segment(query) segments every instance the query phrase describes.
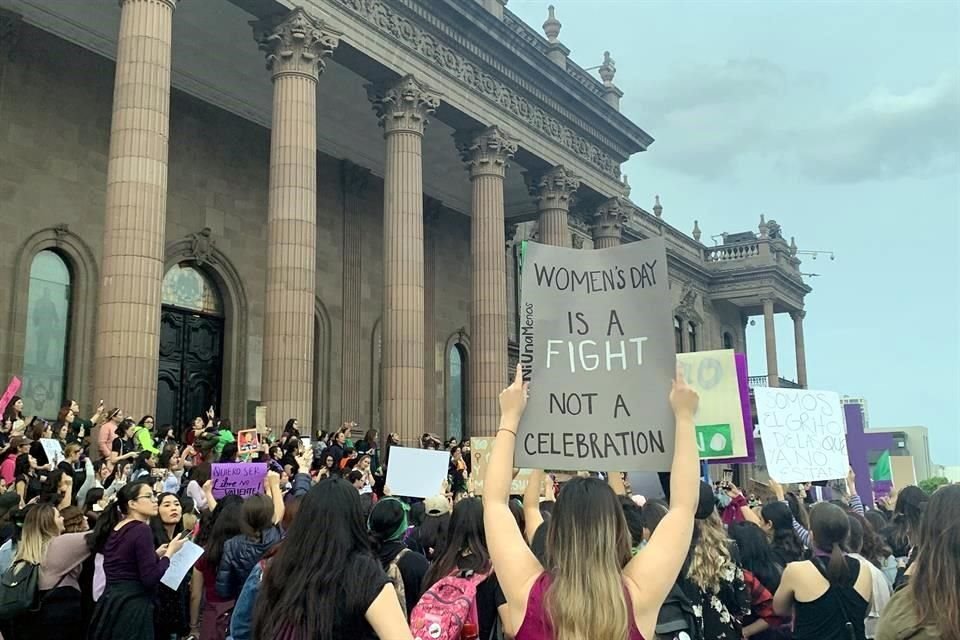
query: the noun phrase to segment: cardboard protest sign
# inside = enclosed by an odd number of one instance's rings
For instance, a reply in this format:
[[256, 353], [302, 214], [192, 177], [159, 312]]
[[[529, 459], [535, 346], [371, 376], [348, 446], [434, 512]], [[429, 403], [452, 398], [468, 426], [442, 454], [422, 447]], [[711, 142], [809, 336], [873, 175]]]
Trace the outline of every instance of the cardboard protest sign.
[[890, 462], [893, 485], [898, 491], [908, 486], [917, 484], [914, 459], [914, 456], [890, 456]]
[[9, 403], [19, 390], [21, 386], [21, 381], [17, 376], [13, 376], [2, 396], [0, 396], [0, 415], [1, 417]]
[[[470, 441], [472, 461], [471, 476], [473, 491], [476, 495], [482, 495], [483, 491], [486, 469], [492, 450], [495, 437], [471, 437]], [[513, 479], [510, 492], [511, 495], [522, 495], [526, 489], [532, 472], [528, 469], [521, 469]]]
[[[699, 409], [694, 417], [696, 436], [700, 458], [716, 462], [731, 458], [741, 458], [747, 455], [747, 436], [739, 385], [737, 365], [734, 350], [719, 350], [677, 354], [677, 359], [682, 369], [685, 380], [700, 395]], [[752, 437], [752, 424], [749, 432]]]
[[523, 267], [520, 349], [520, 359], [528, 379], [532, 377], [530, 397], [518, 434], [516, 466], [523, 468], [606, 471], [662, 471], [670, 468], [674, 446], [674, 419], [668, 397], [676, 365], [664, 242], [658, 238], [602, 250], [585, 251], [528, 243]]
[[238, 451], [242, 454], [256, 452], [260, 446], [259, 435], [256, 429], [249, 429], [245, 430], [237, 431], [237, 437]]
[[218, 499], [226, 495], [236, 495], [247, 497], [264, 493], [264, 482], [267, 472], [267, 463], [214, 463], [212, 467], [211, 475], [213, 496]]
[[255, 428], [260, 433], [265, 433], [267, 428], [267, 407], [262, 405], [255, 407]]
[[770, 477], [782, 483], [828, 480], [846, 477], [849, 469], [844, 420], [839, 395], [833, 392], [777, 388], [754, 388], [761, 441]]
[[443, 483], [447, 478], [451, 454], [445, 451], [441, 451], [392, 446], [390, 450], [386, 484], [393, 496], [402, 497], [425, 498], [443, 494]]

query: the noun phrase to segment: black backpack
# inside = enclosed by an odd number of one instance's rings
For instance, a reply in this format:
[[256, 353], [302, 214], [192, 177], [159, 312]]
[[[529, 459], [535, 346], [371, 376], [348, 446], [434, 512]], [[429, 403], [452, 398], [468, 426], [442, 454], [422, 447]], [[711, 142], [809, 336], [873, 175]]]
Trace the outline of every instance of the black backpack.
[[678, 584], [674, 584], [667, 596], [659, 612], [655, 630], [657, 640], [704, 640], [701, 630], [691, 602]]
[[15, 562], [0, 577], [0, 620], [10, 620], [33, 609], [37, 598], [39, 571], [39, 565], [20, 560]]

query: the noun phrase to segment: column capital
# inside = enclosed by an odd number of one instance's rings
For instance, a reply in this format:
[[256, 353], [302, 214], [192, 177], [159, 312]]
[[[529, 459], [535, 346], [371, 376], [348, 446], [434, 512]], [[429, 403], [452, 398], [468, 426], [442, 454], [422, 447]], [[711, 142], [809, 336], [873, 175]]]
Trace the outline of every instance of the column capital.
[[620, 197], [613, 197], [601, 204], [593, 214], [593, 235], [595, 240], [601, 238], [616, 238], [617, 242], [620, 243], [622, 226], [626, 223], [627, 217], [627, 211]]
[[803, 310], [796, 310], [790, 312], [790, 316], [794, 322], [801, 322], [805, 318], [806, 312]]
[[297, 75], [306, 77], [316, 81], [325, 68], [325, 58], [330, 56], [338, 45], [341, 33], [327, 27], [323, 21], [310, 15], [303, 8], [297, 8], [285, 15], [275, 16], [250, 22], [256, 40], [260, 49], [266, 53], [266, 68], [271, 71], [274, 80], [283, 75]]
[[765, 295], [760, 298], [761, 302], [764, 306], [769, 305], [773, 306], [776, 302], [776, 298], [771, 295]]
[[526, 172], [524, 176], [528, 191], [540, 207], [554, 208], [561, 207], [569, 208], [573, 193], [580, 187], [580, 179], [562, 165], [558, 165], [547, 170], [538, 172]]
[[378, 120], [386, 135], [399, 131], [405, 131], [422, 135], [428, 120], [428, 116], [433, 114], [440, 104], [440, 95], [434, 92], [424, 83], [417, 80], [411, 73], [392, 84], [371, 84], [366, 86], [368, 96]]
[[159, 2], [160, 4], [168, 6], [171, 10], [175, 10], [178, 4], [182, 0], [119, 0], [119, 5], [122, 7], [127, 4], [131, 4], [139, 2], [143, 3], [148, 2]]
[[495, 175], [503, 178], [509, 160], [513, 157], [518, 148], [517, 142], [496, 126], [493, 126], [478, 130], [455, 133], [455, 141], [462, 160], [466, 163], [472, 177], [483, 175]]

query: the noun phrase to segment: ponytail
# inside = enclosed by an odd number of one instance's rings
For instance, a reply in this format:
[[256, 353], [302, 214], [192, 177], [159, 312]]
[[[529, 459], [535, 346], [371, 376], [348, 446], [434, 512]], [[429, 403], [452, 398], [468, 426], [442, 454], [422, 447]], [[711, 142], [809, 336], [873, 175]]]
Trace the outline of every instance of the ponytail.
[[114, 528], [124, 517], [120, 510], [118, 503], [115, 501], [110, 503], [105, 511], [100, 514], [96, 521], [94, 528], [87, 536], [86, 540], [88, 548], [94, 553], [101, 553], [111, 532]]
[[831, 585], [841, 584], [849, 576], [849, 569], [847, 565], [843, 551], [839, 542], [834, 542], [832, 548], [830, 555], [829, 563], [827, 567], [827, 578]]

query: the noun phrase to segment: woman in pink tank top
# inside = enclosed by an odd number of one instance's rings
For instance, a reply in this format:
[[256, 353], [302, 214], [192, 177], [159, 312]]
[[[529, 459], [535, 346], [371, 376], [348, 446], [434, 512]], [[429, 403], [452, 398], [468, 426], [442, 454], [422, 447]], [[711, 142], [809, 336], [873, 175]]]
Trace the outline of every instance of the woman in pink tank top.
[[[699, 500], [699, 464], [692, 419], [700, 400], [678, 372], [670, 396], [676, 422], [675, 451], [672, 465], [670, 509], [642, 551], [631, 558], [631, 539], [619, 501], [609, 485], [595, 478], [575, 478], [564, 485], [554, 507], [546, 538], [545, 569], [526, 544], [508, 507], [516, 438], [536, 438], [536, 434], [517, 434], [529, 393], [518, 365], [515, 381], [500, 395], [501, 421], [486, 472], [483, 500], [485, 529], [492, 562], [507, 602], [507, 631], [519, 640], [652, 640], [658, 612], [685, 561], [691, 540], [694, 516]], [[589, 461], [579, 460], [577, 466], [589, 466]]]

